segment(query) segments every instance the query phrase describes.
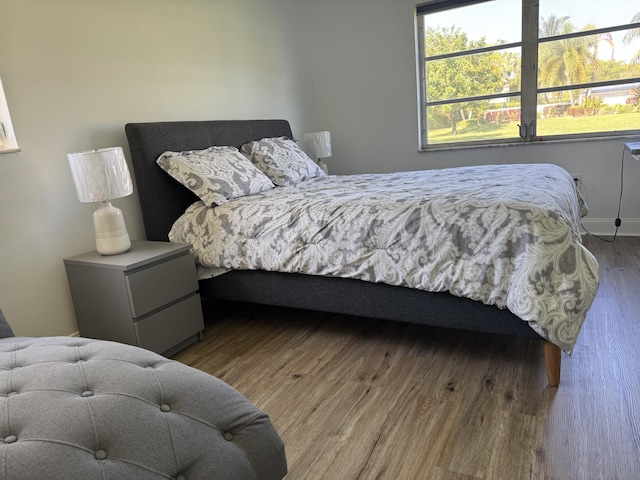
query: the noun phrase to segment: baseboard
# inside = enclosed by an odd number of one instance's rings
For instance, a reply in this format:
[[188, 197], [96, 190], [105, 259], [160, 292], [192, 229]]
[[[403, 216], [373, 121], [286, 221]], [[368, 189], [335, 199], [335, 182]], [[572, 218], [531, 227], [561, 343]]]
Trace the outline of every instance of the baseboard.
[[[587, 217], [582, 219], [582, 227], [590, 234], [605, 236], [612, 236], [615, 232], [615, 219], [611, 218], [589, 218]], [[622, 218], [622, 222], [617, 233], [618, 236], [640, 236], [640, 219], [628, 219]]]

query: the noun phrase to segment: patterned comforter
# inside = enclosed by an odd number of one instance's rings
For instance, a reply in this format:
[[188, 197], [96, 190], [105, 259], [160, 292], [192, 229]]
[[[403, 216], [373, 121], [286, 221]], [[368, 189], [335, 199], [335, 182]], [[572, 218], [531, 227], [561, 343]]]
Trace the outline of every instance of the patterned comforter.
[[235, 199], [224, 205], [210, 208], [197, 201], [176, 221], [170, 234], [170, 241], [192, 243], [197, 261], [202, 265], [232, 269], [256, 269], [344, 277], [432, 291], [442, 291], [505, 308], [529, 323], [538, 334], [570, 353], [598, 288], [599, 267], [594, 257], [581, 243], [580, 217], [586, 214], [586, 207], [577, 193], [572, 177], [560, 167], [546, 164], [465, 167], [386, 174], [338, 176], [332, 175]]

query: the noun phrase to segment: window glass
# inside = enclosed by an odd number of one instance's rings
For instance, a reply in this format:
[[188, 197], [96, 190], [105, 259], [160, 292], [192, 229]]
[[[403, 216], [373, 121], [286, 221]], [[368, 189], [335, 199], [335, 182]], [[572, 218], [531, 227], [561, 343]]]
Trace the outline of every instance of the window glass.
[[539, 95], [537, 106], [537, 134], [540, 138], [544, 139], [550, 136], [599, 133], [610, 134], [640, 127], [640, 114], [630, 103], [629, 99], [635, 96], [634, 100], [636, 105], [640, 99], [640, 83], [628, 85], [616, 85], [604, 87], [597, 87], [579, 92], [574, 90], [573, 103], [569, 99], [569, 92], [563, 92], [555, 97], [562, 95], [566, 101], [561, 98], [557, 102], [549, 101], [549, 95]]
[[[606, 8], [597, 8], [593, 1], [551, 0], [541, 0], [540, 5], [538, 60], [538, 89], [551, 88], [559, 89], [537, 95], [537, 135], [543, 136], [608, 133], [640, 128], [640, 116], [638, 108], [640, 82], [622, 83], [640, 77], [640, 31], [636, 28], [619, 28], [628, 24], [640, 21], [640, 3], [635, 13], [629, 7], [631, 2], [617, 0], [607, 1]], [[583, 85], [582, 89], [571, 89], [571, 85]], [[613, 84], [598, 84], [594, 82], [617, 82]], [[544, 41], [559, 36], [560, 40]], [[598, 33], [588, 34], [598, 28]]]
[[[563, 33], [564, 25], [554, 25], [554, 21], [565, 19], [579, 30], [584, 31], [600, 28], [608, 28], [633, 23], [632, 17], [640, 12], [640, 3], [628, 0], [576, 0], [539, 0], [539, 10], [541, 37]], [[614, 34], [613, 38], [616, 44], [621, 44], [623, 35]], [[544, 25], [555, 27], [553, 28], [543, 28]]]
[[481, 3], [464, 7], [460, 7], [429, 14], [425, 20], [425, 26], [429, 27], [436, 31], [441, 31], [453, 28], [465, 33], [467, 44], [454, 44], [449, 47], [440, 44], [438, 53], [450, 53], [454, 51], [471, 49], [475, 42], [481, 41], [488, 44], [499, 44], [521, 42], [521, 24], [519, 20], [522, 8], [518, 1], [510, 0], [497, 0], [489, 2]]
[[[453, 99], [463, 97], [471, 97], [520, 91], [520, 48], [510, 48], [475, 54], [469, 54], [437, 60], [427, 62], [425, 71], [427, 86], [427, 97], [429, 102]], [[498, 104], [503, 99], [495, 99]]]
[[640, 133], [640, 3], [633, 7], [628, 0], [606, 1], [606, 9], [600, 0], [507, 0], [485, 1], [452, 8], [456, 0], [418, 6], [421, 37], [420, 53], [421, 89], [421, 148], [450, 144], [503, 143], [516, 140], [533, 141], [571, 136], [628, 135]]
[[429, 128], [429, 141], [431, 145], [439, 145], [464, 142], [490, 142], [496, 140], [518, 139], [519, 135], [520, 105], [520, 96], [508, 98], [498, 99], [494, 101], [466, 102], [462, 104], [446, 104], [427, 108], [427, 112]]
[[[628, 58], [623, 59], [619, 56], [624, 52], [620, 49], [616, 52], [615, 44], [610, 43], [610, 33], [600, 35], [588, 35], [540, 43], [538, 50], [538, 84], [539, 88], [554, 86], [564, 86], [597, 81], [608, 81], [630, 79], [640, 74], [639, 64], [634, 66], [631, 62], [632, 57], [630, 51], [625, 52]], [[640, 37], [634, 43], [640, 52]], [[631, 29], [622, 31], [630, 33]]]

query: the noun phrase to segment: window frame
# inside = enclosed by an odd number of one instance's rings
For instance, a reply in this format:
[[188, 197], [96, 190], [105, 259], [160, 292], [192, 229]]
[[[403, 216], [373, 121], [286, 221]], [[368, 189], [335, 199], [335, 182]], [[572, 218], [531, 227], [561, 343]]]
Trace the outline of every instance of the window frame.
[[1, 77], [0, 79], [0, 154], [15, 153], [20, 151], [15, 135], [7, 102], [5, 97]]
[[[537, 101], [540, 94], [607, 86], [640, 83], [640, 76], [619, 80], [607, 80], [560, 86], [539, 88], [537, 69], [539, 45], [546, 43], [567, 39], [585, 37], [629, 29], [640, 28], [640, 22], [630, 23], [539, 38], [539, 22], [540, 16], [538, 0], [521, 0], [522, 8], [521, 22], [522, 28], [520, 41], [455, 52], [427, 57], [425, 50], [425, 17], [430, 14], [461, 7], [485, 3], [492, 0], [436, 0], [417, 5], [415, 10], [417, 43], [416, 47], [417, 59], [419, 143], [420, 151], [465, 147], [538, 142], [542, 140], [537, 133]], [[493, 94], [432, 101], [427, 100], [426, 63], [430, 61], [446, 59], [521, 47], [521, 79], [520, 90], [516, 92], [500, 92]], [[497, 139], [428, 144], [427, 107], [432, 106], [501, 98], [520, 97], [520, 115], [519, 136]], [[617, 131], [589, 132], [568, 134], [545, 135], [545, 141], [593, 138], [628, 137], [640, 135], [640, 129]]]

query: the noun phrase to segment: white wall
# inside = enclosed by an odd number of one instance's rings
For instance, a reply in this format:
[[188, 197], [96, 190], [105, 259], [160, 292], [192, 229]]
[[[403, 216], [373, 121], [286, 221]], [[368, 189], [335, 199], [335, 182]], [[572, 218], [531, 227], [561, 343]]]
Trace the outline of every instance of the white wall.
[[[298, 132], [311, 129], [311, 79], [308, 72], [304, 6], [295, 0], [0, 0], [0, 72], [21, 153], [0, 155], [0, 305], [18, 335], [67, 335], [77, 330], [62, 258], [95, 249], [92, 222], [93, 205], [78, 203], [65, 154], [86, 149], [122, 145], [129, 156], [124, 128], [126, 122], [176, 120], [264, 118], [287, 118]], [[136, 195], [113, 202], [122, 209], [132, 239], [145, 238]]]
[[[91, 216], [95, 206], [78, 203], [65, 155], [69, 152], [121, 144], [128, 151], [123, 127], [126, 122], [144, 121], [255, 118], [287, 118], [296, 133], [322, 129], [331, 129], [334, 156], [326, 162], [334, 173], [380, 172], [487, 163], [549, 161], [582, 175], [591, 209], [590, 219], [599, 234], [611, 229], [617, 208], [622, 140], [616, 140], [418, 153], [413, 0], [0, 0], [0, 71], [21, 153], [0, 155], [0, 304], [18, 335], [70, 334], [76, 329], [62, 258], [95, 249]], [[640, 164], [626, 160], [622, 233], [640, 234]], [[145, 237], [136, 195], [113, 202], [123, 210], [132, 239]]]
[[[583, 224], [594, 233], [613, 233], [620, 189], [620, 171], [624, 139], [563, 143], [542, 143], [495, 148], [479, 148], [441, 152], [419, 153], [417, 125], [414, 11], [417, 0], [325, 0], [309, 3], [311, 23], [311, 55], [317, 107], [317, 125], [331, 131], [333, 156], [327, 162], [332, 173], [381, 172], [491, 163], [510, 163], [550, 162], [563, 166], [573, 174], [582, 175], [587, 200], [591, 211]], [[624, 191], [621, 215], [623, 222], [619, 234], [640, 235], [640, 163], [627, 158], [625, 162]], [[640, 115], [638, 124], [629, 128], [640, 128]]]

